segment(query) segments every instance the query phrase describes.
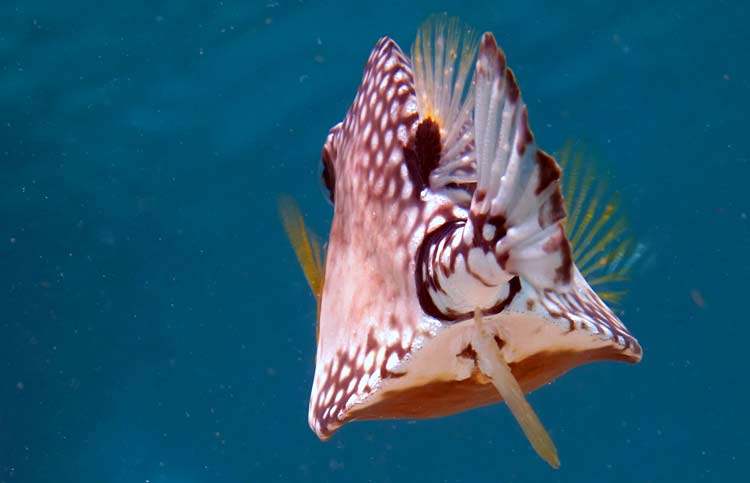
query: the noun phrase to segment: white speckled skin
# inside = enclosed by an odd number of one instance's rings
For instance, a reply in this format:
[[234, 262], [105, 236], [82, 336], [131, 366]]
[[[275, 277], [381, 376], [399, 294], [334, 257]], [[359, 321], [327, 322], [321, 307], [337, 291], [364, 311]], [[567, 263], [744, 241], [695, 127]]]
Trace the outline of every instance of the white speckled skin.
[[400, 359], [411, 350], [415, 337], [429, 331], [429, 324], [423, 320], [414, 282], [415, 261], [417, 245], [409, 241], [423, 237], [422, 205], [404, 166], [403, 146], [413, 134], [418, 120], [410, 67], [402, 52], [392, 40], [385, 38], [377, 43], [369, 59], [357, 95], [344, 121], [332, 129], [324, 150], [331, 159], [336, 176], [334, 216], [327, 250], [325, 279], [320, 318], [320, 336], [309, 417], [310, 426], [324, 439], [335, 430], [345, 409], [362, 400], [376, 388], [389, 360]]

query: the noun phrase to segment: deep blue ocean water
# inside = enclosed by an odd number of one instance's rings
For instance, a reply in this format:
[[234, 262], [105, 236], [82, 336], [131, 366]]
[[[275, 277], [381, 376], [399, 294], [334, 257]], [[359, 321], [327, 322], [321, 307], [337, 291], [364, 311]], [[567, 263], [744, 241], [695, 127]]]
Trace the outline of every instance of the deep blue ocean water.
[[[334, 3], [307, 1], [3, 1], [0, 5], [0, 483], [74, 482], [161, 483], [280, 481], [587, 482], [746, 481], [750, 446], [747, 315], [750, 149], [747, 124], [750, 95], [748, 7], [746, 2], [511, 2], [507, 1]], [[578, 368], [529, 396], [560, 450], [562, 469], [552, 471], [534, 454], [505, 407], [497, 405], [438, 420], [365, 422], [348, 425], [327, 443], [321, 443], [307, 426], [307, 406], [314, 365], [315, 304], [281, 229], [275, 204], [280, 192], [295, 195], [313, 229], [326, 234], [332, 214], [319, 183], [320, 150], [328, 129], [342, 118], [355, 93], [367, 55], [379, 37], [388, 34], [408, 50], [420, 22], [432, 12], [446, 10], [481, 30], [494, 31], [520, 81], [538, 143], [550, 152], [572, 139], [591, 149], [613, 177], [637, 238], [649, 248], [630, 284], [621, 316], [645, 348], [641, 364], [599, 363]]]

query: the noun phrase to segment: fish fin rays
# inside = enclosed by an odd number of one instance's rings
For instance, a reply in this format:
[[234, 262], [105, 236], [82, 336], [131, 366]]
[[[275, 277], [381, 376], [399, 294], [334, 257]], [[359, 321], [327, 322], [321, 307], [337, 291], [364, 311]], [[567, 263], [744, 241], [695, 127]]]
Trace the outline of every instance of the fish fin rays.
[[[325, 271], [323, 255], [318, 237], [305, 225], [304, 219], [298, 206], [291, 197], [283, 195], [279, 198], [278, 205], [281, 220], [300, 266], [317, 303], [318, 324], [319, 318]], [[316, 341], [319, 335], [319, 325], [316, 323]]]
[[455, 188], [465, 188], [474, 184], [476, 178], [475, 161], [471, 153], [473, 138], [469, 129], [473, 104], [472, 68], [478, 44], [478, 34], [455, 17], [449, 17], [445, 14], [438, 14], [430, 17], [421, 25], [411, 51], [417, 106], [422, 121], [429, 120], [438, 125], [440, 132], [441, 150], [439, 163], [429, 173], [429, 186], [436, 191]]
[[628, 219], [622, 208], [620, 199], [617, 193], [612, 194], [609, 188], [608, 177], [602, 170], [600, 165], [580, 148], [575, 148], [572, 142], [567, 142], [560, 152], [558, 158], [563, 169], [562, 179], [565, 195], [565, 206], [568, 216], [564, 223], [566, 234], [571, 243], [573, 261], [591, 286], [603, 300], [612, 303], [619, 303], [625, 294], [624, 285], [631, 277], [634, 266], [644, 253], [645, 248], [643, 244], [638, 243], [630, 231]]
[[485, 34], [482, 39], [475, 72], [474, 134], [476, 147], [477, 183], [471, 203], [470, 221], [475, 224], [492, 225], [491, 233], [503, 233], [493, 250], [500, 261], [504, 261], [503, 270], [518, 274], [538, 288], [547, 288], [569, 283], [571, 276], [571, 258], [570, 247], [561, 224], [565, 214], [559, 180], [560, 168], [552, 157], [537, 148], [528, 123], [528, 114], [513, 73], [506, 65], [505, 56], [491, 34]]

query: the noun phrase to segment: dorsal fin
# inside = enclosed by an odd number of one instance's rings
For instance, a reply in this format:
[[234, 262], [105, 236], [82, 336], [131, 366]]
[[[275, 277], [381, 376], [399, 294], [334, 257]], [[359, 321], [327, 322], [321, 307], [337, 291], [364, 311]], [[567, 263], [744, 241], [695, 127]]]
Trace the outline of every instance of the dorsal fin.
[[474, 139], [467, 127], [470, 123], [473, 106], [473, 94], [472, 69], [478, 46], [478, 37], [476, 32], [462, 23], [459, 19], [442, 14], [431, 16], [421, 25], [411, 51], [417, 106], [421, 121], [430, 121], [439, 127], [442, 149], [438, 166], [433, 170], [429, 180], [430, 187], [436, 191], [448, 186], [459, 186], [474, 183], [476, 176], [473, 156], [466, 156]]

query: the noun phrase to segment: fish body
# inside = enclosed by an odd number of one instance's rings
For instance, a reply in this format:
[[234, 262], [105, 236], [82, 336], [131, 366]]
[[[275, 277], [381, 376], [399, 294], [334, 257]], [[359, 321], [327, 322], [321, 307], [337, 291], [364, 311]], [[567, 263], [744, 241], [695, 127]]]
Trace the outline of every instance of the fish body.
[[[515, 413], [533, 414], [522, 396], [578, 365], [604, 359], [638, 362], [642, 351], [634, 337], [587, 283], [575, 264], [563, 223], [565, 212], [560, 186], [560, 168], [552, 157], [537, 148], [517, 82], [492, 34], [484, 34], [480, 39], [453, 20], [442, 17], [423, 25], [410, 58], [388, 37], [379, 40], [368, 58], [357, 94], [343, 121], [331, 128], [322, 152], [323, 178], [335, 206], [319, 297], [319, 334], [308, 424], [324, 440], [349, 420], [438, 417], [505, 400]], [[535, 447], [553, 465], [557, 457], [540, 424], [521, 424]]]

